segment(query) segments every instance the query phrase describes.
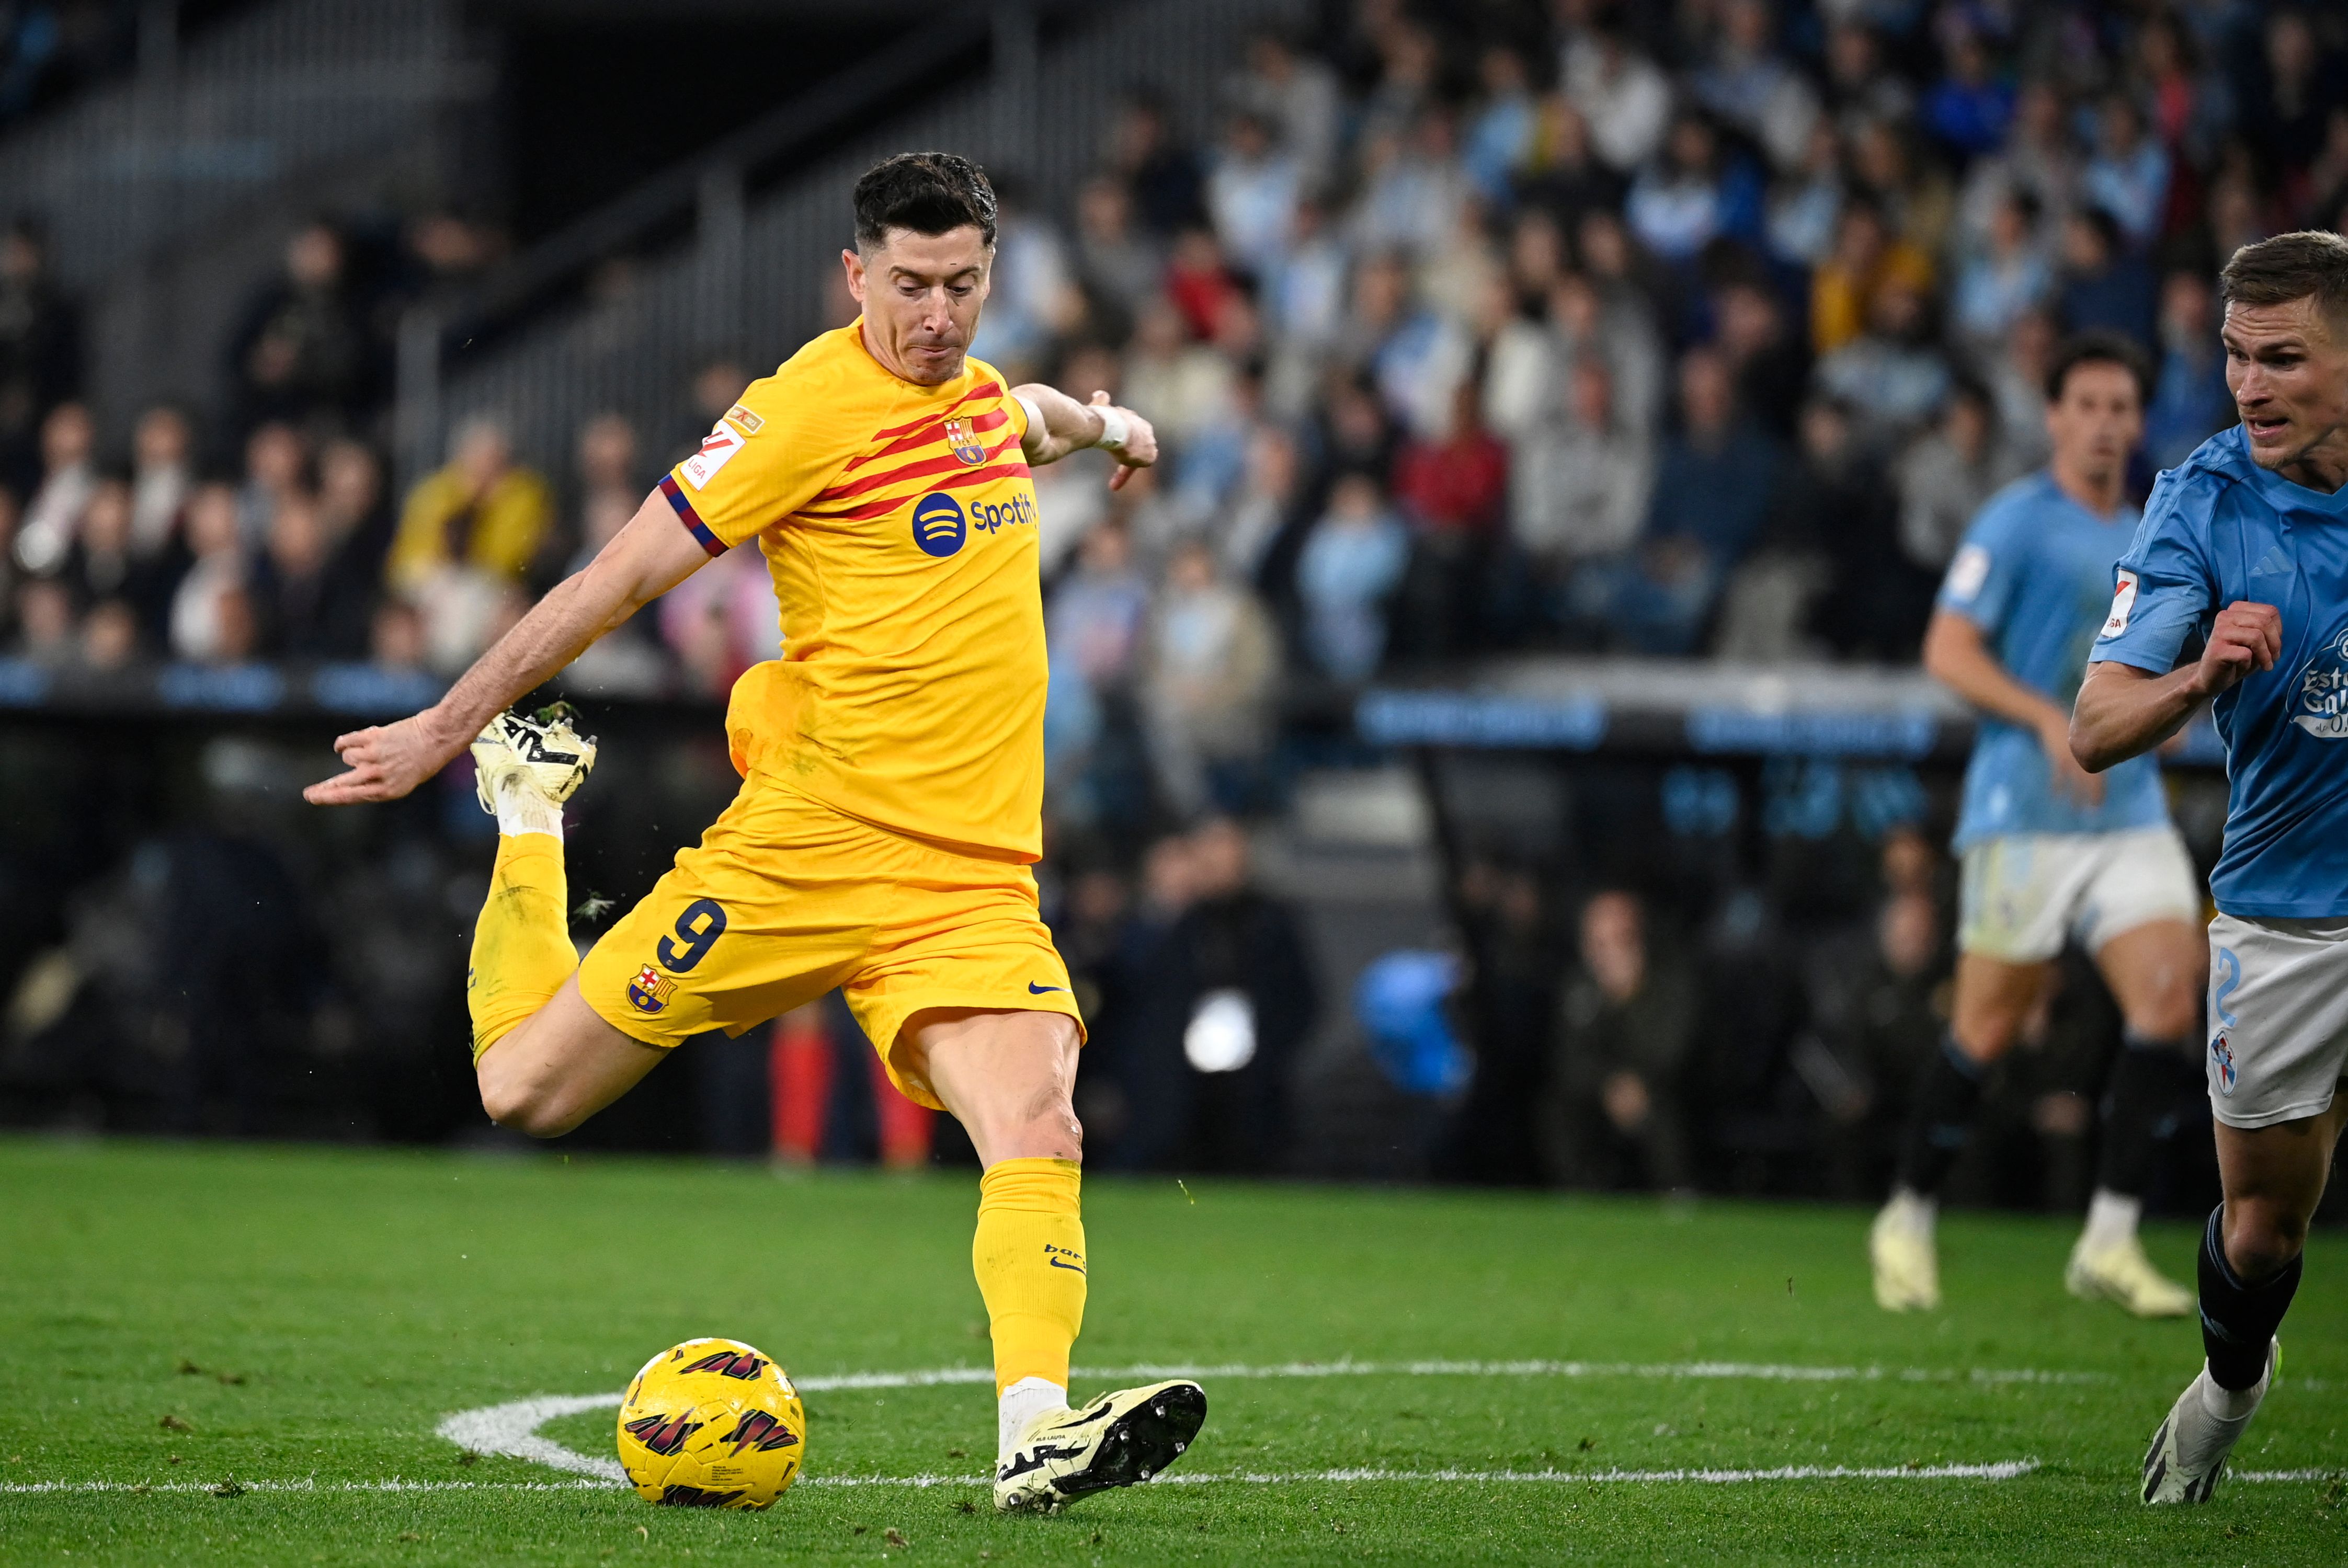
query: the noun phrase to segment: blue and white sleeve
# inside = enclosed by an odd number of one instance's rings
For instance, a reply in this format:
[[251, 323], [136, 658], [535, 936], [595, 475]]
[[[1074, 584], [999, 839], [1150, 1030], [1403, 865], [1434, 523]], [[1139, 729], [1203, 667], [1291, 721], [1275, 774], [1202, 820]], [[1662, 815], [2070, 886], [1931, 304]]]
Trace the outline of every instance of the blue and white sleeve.
[[2217, 490], [2206, 477], [2188, 468], [2164, 473], [2148, 500], [2134, 540], [2116, 567], [2115, 597], [2107, 618], [2089, 656], [2090, 662], [2118, 662], [2157, 675], [2170, 671], [2188, 638], [2207, 632], [2216, 610], [2217, 585], [2203, 548]]

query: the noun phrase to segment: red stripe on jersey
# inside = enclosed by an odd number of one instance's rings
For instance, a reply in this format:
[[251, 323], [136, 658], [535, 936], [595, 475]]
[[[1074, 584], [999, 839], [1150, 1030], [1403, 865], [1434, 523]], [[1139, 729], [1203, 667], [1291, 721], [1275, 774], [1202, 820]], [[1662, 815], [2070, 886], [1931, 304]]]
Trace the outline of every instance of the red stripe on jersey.
[[[947, 476], [923, 494], [973, 486], [1007, 478], [1028, 478], [1032, 471], [1024, 461], [1014, 461], [992, 464], [974, 469], [965, 468], [959, 473]], [[919, 497], [901, 496], [881, 498], [850, 509], [820, 512], [804, 508], [795, 516], [813, 520], [859, 521], [880, 516]]]
[[[910, 435], [860, 456], [845, 466], [841, 473], [851, 473], [867, 464], [895, 454], [929, 445], [942, 436], [944, 423], [953, 415], [941, 415]], [[981, 435], [999, 427], [1008, 421], [1008, 414], [1000, 409], [973, 416], [968, 421], [973, 435]]]
[[[816, 497], [811, 504], [819, 505], [840, 502], [891, 484], [969, 466], [959, 458], [950, 455], [918, 461], [848, 483], [834, 486]], [[988, 451], [983, 462], [990, 461], [1014, 444], [1006, 441]]]
[[942, 418], [965, 403], [985, 396], [1000, 396], [1004, 390], [998, 382], [989, 381], [972, 389], [942, 414], [928, 415], [909, 424], [876, 432], [871, 439], [876, 443], [890, 441], [916, 430], [934, 418]]

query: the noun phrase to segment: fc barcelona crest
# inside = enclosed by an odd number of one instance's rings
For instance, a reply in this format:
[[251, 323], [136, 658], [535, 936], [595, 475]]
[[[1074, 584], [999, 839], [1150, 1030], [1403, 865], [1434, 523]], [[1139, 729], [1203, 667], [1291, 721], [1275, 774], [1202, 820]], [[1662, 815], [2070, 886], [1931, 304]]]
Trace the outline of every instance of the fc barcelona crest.
[[963, 418], [948, 418], [943, 423], [944, 434], [953, 456], [964, 465], [976, 466], [985, 459], [986, 452], [967, 420]]
[[648, 1014], [656, 1014], [664, 1010], [675, 988], [675, 981], [647, 963], [630, 982], [627, 989], [630, 1001], [639, 1011]]

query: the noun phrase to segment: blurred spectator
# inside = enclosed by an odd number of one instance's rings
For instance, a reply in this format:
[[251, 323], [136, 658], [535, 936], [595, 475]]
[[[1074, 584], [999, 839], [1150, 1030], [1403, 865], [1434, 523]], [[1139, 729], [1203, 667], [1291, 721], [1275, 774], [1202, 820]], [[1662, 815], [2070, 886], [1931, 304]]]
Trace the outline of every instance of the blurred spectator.
[[1303, 459], [1292, 435], [1274, 424], [1257, 425], [1249, 439], [1245, 478], [1213, 541], [1222, 569], [1234, 581], [1255, 584], [1268, 591], [1270, 557], [1284, 543], [1294, 548], [1291, 538], [1301, 523], [1300, 509], [1303, 501]]
[[2219, 138], [2229, 129], [2236, 115], [2233, 96], [2224, 76], [2202, 64], [2197, 45], [2174, 14], [2157, 10], [2146, 16], [2137, 32], [2133, 71], [2154, 131], [2174, 163], [2207, 165]]
[[1047, 641], [1056, 671], [1065, 665], [1097, 693], [1128, 685], [1134, 676], [1150, 606], [1150, 585], [1136, 568], [1129, 537], [1122, 524], [1110, 520], [1091, 530], [1078, 547], [1076, 566], [1054, 591], [1047, 610]]
[[2080, 188], [2085, 202], [2111, 213], [2127, 247], [2141, 251], [2158, 237], [2167, 209], [2172, 166], [2166, 148], [2146, 131], [2141, 113], [2131, 96], [2116, 91], [2106, 97], [2098, 111], [2096, 149], [2084, 171]]
[[1248, 590], [1222, 579], [1210, 547], [1193, 539], [1175, 550], [1148, 630], [1144, 663], [1144, 708], [1151, 758], [1163, 796], [1180, 815], [1193, 815], [1214, 804], [1228, 811], [1243, 807], [1252, 790], [1252, 773], [1269, 743], [1277, 647], [1268, 616]]
[[2063, 254], [2065, 273], [2059, 295], [2065, 328], [2073, 333], [2095, 330], [2111, 330], [2149, 348], [2154, 337], [2156, 284], [2148, 262], [2127, 249], [2119, 224], [2113, 215], [2098, 206], [2075, 210], [2064, 226]]
[[77, 402], [67, 402], [53, 408], [41, 424], [42, 479], [20, 518], [15, 541], [15, 559], [19, 569], [35, 577], [49, 576], [63, 569], [77, 536], [82, 518], [99, 482], [94, 464], [97, 428], [86, 406]]
[[1879, 295], [1890, 289], [1901, 289], [1920, 300], [1931, 284], [1934, 271], [1930, 257], [1920, 246], [1891, 235], [1880, 208], [1872, 201], [1854, 199], [1845, 203], [1837, 220], [1833, 247], [1814, 274], [1811, 293], [1812, 345], [1821, 357], [1829, 354], [1859, 336], [1875, 314]]
[[1088, 179], [1077, 191], [1075, 260], [1078, 280], [1097, 304], [1107, 306], [1112, 319], [1106, 323], [1112, 337], [1120, 342], [1130, 333], [1135, 314], [1159, 287], [1165, 262], [1159, 244], [1138, 230], [1129, 190], [1122, 180], [1105, 173]]
[[1108, 136], [1107, 162], [1131, 192], [1144, 225], [1163, 238], [1205, 220], [1200, 167], [1193, 153], [1175, 139], [1168, 104], [1152, 89], [1137, 89], [1126, 96]]
[[1947, 1029], [1948, 974], [1937, 907], [1926, 891], [1895, 892], [1879, 907], [1865, 960], [1852, 972], [1823, 975], [1817, 987], [1828, 1038], [1797, 1052], [1796, 1061], [1828, 1116], [1825, 1153], [1835, 1195], [1849, 1202], [1870, 1196], [1888, 1180], [1911, 1087]]
[[1360, 152], [1362, 188], [1355, 203], [1351, 239], [1358, 252], [1393, 251], [1422, 262], [1439, 253], [1460, 234], [1463, 217], [1472, 192], [1456, 160], [1456, 127], [1447, 109], [1428, 108], [1407, 126], [1365, 132]]
[[381, 588], [384, 565], [391, 543], [393, 524], [380, 461], [373, 449], [363, 443], [346, 438], [330, 443], [320, 455], [317, 509], [336, 583], [330, 592], [364, 620], [364, 612]]
[[1414, 547], [1397, 620], [1408, 631], [1398, 651], [1411, 657], [1443, 659], [1472, 651], [1485, 641], [1494, 544], [1501, 528], [1508, 492], [1509, 449], [1482, 425], [1478, 385], [1464, 379], [1454, 393], [1454, 414], [1440, 438], [1416, 438], [1404, 445], [1394, 465], [1393, 496], [1413, 532]]
[[1777, 440], [1792, 440], [1799, 408], [1812, 372], [1812, 357], [1787, 321], [1784, 302], [1774, 291], [1752, 278], [1733, 278], [1716, 289], [1712, 303], [1716, 328], [1715, 345], [1728, 362], [1740, 406]]
[[1905, 282], [1890, 282], [1877, 290], [1870, 303], [1866, 332], [1820, 359], [1815, 374], [1819, 386], [1853, 410], [1860, 439], [1879, 452], [1892, 450], [1934, 415], [1948, 392], [1952, 372], [1937, 343], [1926, 297]]
[[1462, 141], [1461, 162], [1464, 172], [1483, 200], [1495, 207], [1505, 207], [1511, 200], [1516, 173], [1528, 163], [1533, 150], [1537, 128], [1537, 111], [1530, 89], [1525, 58], [1512, 48], [1495, 45], [1481, 51], [1478, 63], [1479, 101]]
[[[1109, 1160], [1117, 1168], [1180, 1168], [1253, 1174], [1280, 1173], [1293, 1158], [1293, 1081], [1296, 1061], [1319, 1010], [1315, 973], [1296, 913], [1255, 884], [1246, 831], [1228, 817], [1214, 817], [1189, 835], [1173, 896], [1188, 904], [1155, 947], [1142, 1016], [1118, 1040], [1127, 1123]], [[1159, 854], [1152, 852], [1152, 881], [1159, 880]]]
[[1833, 122], [1822, 119], [1813, 128], [1799, 164], [1779, 180], [1768, 198], [1762, 231], [1769, 251], [1776, 260], [1807, 270], [1818, 266], [1827, 258], [1835, 242], [1846, 194], [1841, 138]]
[[1648, 251], [1669, 262], [1686, 262], [1720, 237], [1757, 238], [1761, 223], [1761, 186], [1753, 170], [1741, 160], [1725, 153], [1712, 127], [1700, 115], [1684, 114], [1673, 119], [1660, 158], [1644, 169], [1631, 188], [1623, 211], [1633, 233]]
[[1987, 390], [1968, 379], [1954, 383], [1936, 426], [1915, 440], [1897, 461], [1893, 478], [1900, 495], [1900, 541], [1912, 563], [1934, 573], [1944, 569], [1976, 513], [1994, 490], [2015, 475], [1998, 443], [1994, 412]]
[[1712, 349], [1695, 349], [1682, 358], [1679, 375], [1681, 425], [1661, 449], [1643, 541], [1634, 557], [1596, 564], [1581, 572], [1572, 589], [1578, 613], [1608, 644], [1640, 652], [1672, 654], [1692, 652], [1725, 578], [1757, 536], [1770, 508], [1780, 460], [1773, 442], [1738, 415], [1726, 361]]
[[476, 418], [460, 427], [452, 440], [449, 464], [419, 482], [407, 498], [386, 564], [389, 586], [414, 599], [424, 616], [436, 667], [459, 670], [489, 644], [510, 588], [516, 587], [540, 548], [553, 518], [549, 488], [539, 474], [515, 464], [505, 428], [494, 419]]
[[640, 469], [637, 438], [633, 426], [623, 415], [606, 413], [591, 417], [581, 428], [575, 442], [572, 519], [567, 527], [552, 531], [548, 543], [559, 545], [565, 554], [561, 559], [549, 561], [543, 546], [537, 578], [543, 587], [582, 569], [638, 509], [650, 487]]
[[79, 661], [88, 669], [103, 673], [122, 670], [135, 661], [141, 653], [139, 620], [129, 605], [118, 599], [106, 599], [94, 605], [82, 620]]
[[36, 224], [19, 217], [0, 232], [0, 485], [27, 479], [35, 436], [53, 407], [79, 394], [83, 376], [81, 317], [77, 304], [65, 295], [49, 274], [46, 237]]
[[1872, 120], [1862, 122], [1849, 132], [1849, 169], [1856, 193], [1876, 202], [1893, 234], [1931, 257], [1942, 253], [1955, 220], [1956, 198], [1936, 165], [1917, 156], [1906, 127], [1898, 121]]
[[1557, 1043], [1536, 1115], [1543, 1168], [1552, 1181], [1570, 1185], [1693, 1190], [1694, 1173], [1680, 1081], [1692, 1056], [1696, 1027], [1695, 981], [1667, 951], [1656, 952], [1649, 941], [1643, 907], [1635, 894], [1605, 890], [1590, 898], [1581, 917], [1580, 966], [1569, 979], [1560, 1007]]
[[55, 579], [36, 578], [21, 581], [16, 588], [15, 612], [20, 655], [40, 663], [57, 666], [70, 662], [77, 656], [72, 596], [64, 583]]
[[298, 494], [279, 506], [249, 585], [264, 647], [275, 657], [302, 661], [351, 658], [362, 653], [367, 634], [373, 586], [335, 572], [335, 545], [317, 500]]
[[305, 495], [309, 489], [310, 443], [294, 425], [274, 419], [254, 427], [244, 443], [245, 478], [239, 491], [240, 526], [247, 547], [259, 549], [267, 539], [278, 507], [289, 498]]
[[[749, 665], [778, 656], [781, 616], [764, 554], [755, 551], [731, 551], [696, 572], [660, 600], [657, 619], [662, 638], [677, 659], [690, 690], [702, 696], [723, 699]], [[623, 682], [638, 690], [654, 671], [637, 663], [624, 671], [613, 664], [600, 665], [592, 671], [603, 682]]]
[[2263, 49], [2249, 74], [2253, 87], [2241, 96], [2246, 108], [2241, 126], [2267, 167], [2285, 179], [2304, 171], [2318, 154], [2325, 138], [2330, 110], [2343, 98], [2341, 74], [2335, 60], [2328, 59], [2312, 16], [2297, 7], [2283, 5], [2269, 12], [2263, 29]]
[[1821, 116], [1814, 88], [1777, 49], [1770, 0], [1726, 0], [1718, 11], [1718, 29], [1709, 62], [1694, 70], [1692, 84], [1695, 97], [1706, 109], [1756, 142], [1775, 165], [1788, 168], [1799, 160]]
[[1843, 122], [1907, 119], [1915, 103], [1914, 88], [1896, 71], [1887, 68], [1884, 55], [1870, 16], [1873, 8], [1845, 8], [1831, 13], [1825, 53], [1825, 107], [1831, 117]]
[[1654, 63], [1635, 49], [1624, 33], [1612, 20], [1566, 40], [1560, 77], [1567, 99], [1589, 127], [1591, 142], [1601, 160], [1626, 176], [1644, 165], [1659, 148], [1666, 128], [1673, 97], [1669, 80]]
[[368, 629], [368, 661], [380, 670], [394, 671], [420, 671], [425, 668], [427, 649], [423, 619], [413, 605], [395, 598], [379, 603], [371, 618]]
[[1297, 160], [1278, 149], [1270, 124], [1253, 114], [1234, 115], [1206, 184], [1206, 200], [1223, 250], [1236, 266], [1258, 277], [1268, 276], [1279, 266], [1292, 238], [1295, 209], [1303, 191], [1303, 171]]
[[1952, 326], [1964, 341], [1977, 348], [2002, 341], [2024, 311], [2047, 302], [2055, 282], [2052, 264], [2037, 242], [2038, 211], [2034, 198], [2021, 190], [2003, 190], [1991, 209], [1984, 242], [1960, 267], [1952, 304]]
[[196, 662], [232, 662], [250, 651], [253, 639], [252, 606], [244, 595], [249, 570], [235, 492], [224, 484], [200, 485], [191, 498], [186, 526], [187, 542], [193, 560], [175, 589], [168, 620], [168, 645], [172, 657]]
[[133, 494], [131, 536], [133, 552], [150, 559], [180, 545], [184, 511], [194, 483], [192, 433], [187, 415], [173, 405], [160, 404], [149, 408], [139, 415], [133, 436]]
[[1586, 211], [1610, 210], [1618, 203], [1624, 186], [1623, 177], [1600, 160], [1592, 146], [1589, 126], [1582, 114], [1561, 92], [1542, 97], [1527, 165], [1518, 180], [1518, 196], [1527, 207], [1539, 210], [1554, 229], [1574, 230]]
[[2001, 351], [1985, 366], [1984, 376], [1993, 399], [2002, 436], [2007, 446], [2010, 462], [2017, 472], [2026, 472], [2043, 464], [2049, 451], [2044, 427], [2044, 375], [2059, 334], [2050, 311], [2034, 308], [2019, 316], [2007, 334]]
[[140, 556], [136, 549], [131, 488], [123, 480], [108, 477], [97, 484], [62, 577], [78, 608], [109, 601], [122, 606], [135, 616], [134, 635], [141, 626], [160, 637], [176, 583], [179, 563], [167, 558]]
[[2237, 422], [2237, 410], [2226, 380], [2224, 354], [2218, 338], [2214, 293], [2207, 279], [2196, 271], [2178, 270], [2163, 280], [2159, 323], [2160, 354], [2155, 394], [2146, 414], [2146, 451], [2157, 470], [2178, 466], [2209, 436]]
[[316, 417], [345, 422], [362, 411], [377, 393], [376, 351], [349, 282], [345, 240], [333, 225], [320, 219], [300, 227], [285, 243], [283, 275], [259, 290], [230, 343], [231, 378], [244, 428], [269, 419], [302, 424]]
[[2038, 79], [2025, 83], [2017, 95], [2013, 128], [2002, 149], [1975, 160], [1968, 173], [1963, 202], [1966, 231], [1977, 236], [1985, 231], [1992, 207], [2009, 194], [2025, 195], [2034, 202], [2044, 223], [2058, 231], [2079, 196], [2082, 161], [2060, 89], [2052, 81]]
[[1804, 404], [1797, 452], [1780, 500], [1780, 534], [1807, 538], [1827, 563], [1827, 589], [1814, 609], [1810, 631], [1840, 656], [1906, 661], [1915, 656], [1937, 579], [1917, 571], [1900, 548], [1895, 503], [1881, 470], [1859, 445], [1848, 409], [1822, 395]]
[[1125, 402], [1151, 420], [1164, 442], [1178, 450], [1220, 414], [1230, 395], [1233, 368], [1210, 347], [1191, 340], [1179, 310], [1161, 299], [1145, 308], [1123, 367], [1121, 395]]
[[1622, 426], [1611, 374], [1601, 357], [1586, 354], [1573, 360], [1561, 416], [1529, 428], [1513, 446], [1510, 457], [1511, 536], [1530, 559], [1547, 596], [1554, 599], [1581, 563], [1624, 550], [1635, 540], [1647, 516], [1653, 479], [1653, 453], [1643, 435]]
[[1943, 48], [1946, 74], [1929, 92], [1923, 105], [1923, 120], [1936, 138], [1963, 159], [1993, 152], [2003, 143], [2013, 114], [2014, 96], [2011, 84], [2001, 77], [1974, 26], [1957, 13], [1944, 13]]
[[1303, 184], [1315, 188], [1334, 173], [1344, 111], [1337, 77], [1324, 62], [1302, 55], [1275, 30], [1267, 29], [1252, 35], [1246, 45], [1245, 68], [1233, 85], [1233, 97], [1242, 110], [1276, 128], [1276, 141], [1295, 162]]
[[1323, 674], [1349, 684], [1362, 682], [1375, 673], [1384, 656], [1387, 635], [1385, 604], [1402, 579], [1409, 556], [1408, 534], [1388, 507], [1375, 478], [1364, 472], [1342, 474], [1332, 488], [1327, 508], [1307, 538], [1297, 566], [1297, 588], [1304, 616], [1303, 629], [1306, 651]]

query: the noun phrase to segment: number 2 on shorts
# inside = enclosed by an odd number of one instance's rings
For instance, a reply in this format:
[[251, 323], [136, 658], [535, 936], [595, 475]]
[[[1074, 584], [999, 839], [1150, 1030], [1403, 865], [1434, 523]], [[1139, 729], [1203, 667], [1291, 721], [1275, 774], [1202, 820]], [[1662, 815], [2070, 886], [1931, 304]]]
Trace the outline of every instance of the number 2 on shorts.
[[674, 974], [690, 973], [726, 927], [726, 914], [713, 899], [702, 898], [688, 906], [679, 917], [675, 927], [675, 938], [684, 944], [681, 948], [674, 946], [666, 935], [660, 939], [656, 950], [660, 963]]

